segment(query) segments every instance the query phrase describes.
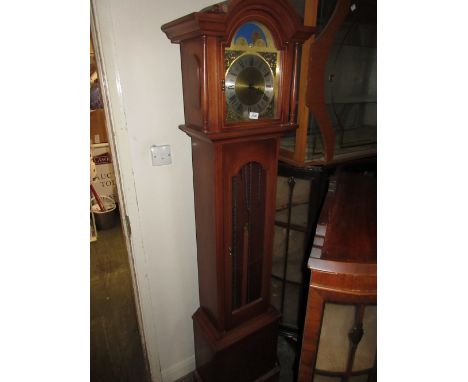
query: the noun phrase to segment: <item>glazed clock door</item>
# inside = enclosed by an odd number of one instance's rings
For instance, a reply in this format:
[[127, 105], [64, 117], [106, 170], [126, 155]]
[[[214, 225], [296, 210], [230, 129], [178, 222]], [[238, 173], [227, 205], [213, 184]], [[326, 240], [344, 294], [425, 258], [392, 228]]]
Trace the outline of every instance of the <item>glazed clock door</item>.
[[273, 221], [275, 187], [277, 142], [273, 139], [259, 141], [225, 144], [223, 148], [223, 204], [226, 208], [224, 216], [225, 252], [225, 272], [226, 320], [228, 327], [232, 327], [266, 310], [269, 305], [269, 277], [271, 265], [271, 249]]

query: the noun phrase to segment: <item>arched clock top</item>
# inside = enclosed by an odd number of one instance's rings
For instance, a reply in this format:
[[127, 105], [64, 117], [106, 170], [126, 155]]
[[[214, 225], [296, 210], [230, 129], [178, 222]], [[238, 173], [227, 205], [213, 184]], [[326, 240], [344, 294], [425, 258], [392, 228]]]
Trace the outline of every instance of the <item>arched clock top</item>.
[[304, 26], [300, 18], [288, 0], [278, 0], [274, 1], [266, 0], [232, 0], [214, 5], [180, 18], [169, 23], [164, 24], [161, 28], [173, 43], [177, 43], [197, 37], [204, 36], [212, 36], [217, 37], [229, 43], [238, 27], [244, 23], [253, 20], [260, 22], [269, 28], [274, 36], [278, 49], [283, 49], [288, 42], [303, 42], [314, 32], [315, 28]]
[[247, 46], [265, 49], [276, 49], [278, 45], [271, 32], [270, 29], [255, 19], [243, 23], [231, 33], [227, 43], [232, 47], [238, 47], [243, 48]]
[[275, 41], [276, 48], [281, 50], [286, 48], [288, 42], [303, 42], [314, 32], [313, 28], [304, 26], [302, 21], [288, 0], [278, 0], [274, 2], [267, 0], [254, 1], [248, 0], [233, 0], [228, 3], [228, 8], [226, 27], [227, 34], [226, 39], [229, 45], [238, 28], [243, 24], [254, 20], [266, 26], [271, 32]]
[[[238, 41], [240, 32], [242, 35], [242, 30], [251, 25], [258, 25], [258, 29], [265, 34], [265, 46], [261, 46], [280, 50], [284, 49], [286, 45], [284, 40], [281, 37], [281, 32], [275, 22], [273, 24], [270, 17], [264, 17], [259, 13], [254, 14], [244, 15], [233, 20], [226, 26], [227, 34], [223, 43], [227, 46], [239, 45]], [[247, 45], [253, 46], [252, 41], [247, 40]]]

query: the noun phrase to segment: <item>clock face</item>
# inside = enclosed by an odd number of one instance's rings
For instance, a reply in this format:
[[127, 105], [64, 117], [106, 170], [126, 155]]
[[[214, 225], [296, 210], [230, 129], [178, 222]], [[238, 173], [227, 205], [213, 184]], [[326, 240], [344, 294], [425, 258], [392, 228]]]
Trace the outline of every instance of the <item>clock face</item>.
[[280, 53], [276, 46], [270, 31], [263, 24], [253, 21], [249, 21], [239, 26], [232, 37], [230, 45], [225, 47], [224, 54], [224, 65], [225, 75], [224, 79], [225, 119], [226, 123], [249, 122], [265, 119], [275, 119], [279, 117], [277, 107], [279, 91], [279, 77], [281, 76]]
[[247, 53], [240, 56], [232, 63], [226, 72], [225, 79], [225, 89], [226, 103], [229, 111], [239, 119], [244, 120], [258, 119], [263, 117], [268, 108], [272, 105], [275, 84], [273, 72], [270, 66], [260, 55]]

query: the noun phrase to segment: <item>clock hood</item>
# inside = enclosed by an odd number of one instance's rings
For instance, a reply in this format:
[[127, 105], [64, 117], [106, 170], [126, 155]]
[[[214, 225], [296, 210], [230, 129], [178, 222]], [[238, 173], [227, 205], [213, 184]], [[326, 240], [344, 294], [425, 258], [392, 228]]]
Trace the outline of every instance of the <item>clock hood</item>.
[[201, 36], [215, 36], [229, 41], [239, 25], [249, 20], [256, 20], [264, 23], [271, 29], [280, 49], [289, 42], [303, 42], [314, 33], [315, 28], [304, 26], [301, 19], [288, 0], [279, 0], [275, 1], [265, 0], [231, 0], [218, 3], [165, 24], [161, 28], [173, 44]]

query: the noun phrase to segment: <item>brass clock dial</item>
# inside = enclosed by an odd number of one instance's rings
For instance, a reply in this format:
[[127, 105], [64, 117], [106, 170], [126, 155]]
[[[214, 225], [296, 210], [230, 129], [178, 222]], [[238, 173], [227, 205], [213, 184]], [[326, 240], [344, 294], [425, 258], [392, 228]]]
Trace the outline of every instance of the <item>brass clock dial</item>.
[[274, 88], [275, 84], [273, 71], [270, 66], [264, 58], [257, 54], [246, 53], [234, 60], [227, 70], [225, 76], [225, 91], [226, 103], [228, 111], [234, 119], [245, 120], [253, 120], [262, 118], [274, 99]]

